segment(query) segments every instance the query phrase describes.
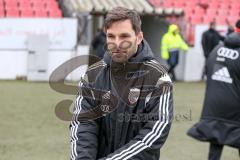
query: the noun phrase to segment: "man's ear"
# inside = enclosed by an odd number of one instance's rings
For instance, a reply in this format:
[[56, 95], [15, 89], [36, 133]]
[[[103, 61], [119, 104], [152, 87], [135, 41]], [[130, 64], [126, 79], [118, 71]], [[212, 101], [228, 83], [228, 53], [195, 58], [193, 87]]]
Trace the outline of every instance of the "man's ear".
[[138, 45], [142, 42], [143, 38], [143, 32], [142, 31], [138, 33], [137, 34], [137, 45]]

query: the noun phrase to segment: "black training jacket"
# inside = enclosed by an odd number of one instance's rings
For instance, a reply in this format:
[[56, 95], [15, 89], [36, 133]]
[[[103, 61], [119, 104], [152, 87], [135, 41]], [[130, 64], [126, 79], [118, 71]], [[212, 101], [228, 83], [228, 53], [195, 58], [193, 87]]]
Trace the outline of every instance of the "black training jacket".
[[227, 145], [238, 148], [240, 148], [240, 33], [231, 33], [225, 40], [223, 44], [217, 46], [212, 52], [209, 57], [207, 61], [207, 84], [204, 103], [203, 109], [200, 121], [191, 128], [188, 132], [189, 135], [199, 140], [204, 141], [208, 141], [212, 143]]
[[71, 160], [94, 160], [98, 159], [117, 160], [159, 160], [160, 154], [160, 149], [163, 145], [169, 133], [173, 115], [173, 107], [172, 84], [165, 67], [161, 65], [153, 58], [153, 54], [147, 42], [144, 39], [139, 46], [136, 55], [130, 58], [128, 62], [124, 63], [117, 63], [113, 62], [110, 56], [106, 53], [103, 60], [96, 63], [89, 67], [85, 75], [81, 80], [79, 94], [76, 100], [73, 119], [70, 126], [71, 134]]

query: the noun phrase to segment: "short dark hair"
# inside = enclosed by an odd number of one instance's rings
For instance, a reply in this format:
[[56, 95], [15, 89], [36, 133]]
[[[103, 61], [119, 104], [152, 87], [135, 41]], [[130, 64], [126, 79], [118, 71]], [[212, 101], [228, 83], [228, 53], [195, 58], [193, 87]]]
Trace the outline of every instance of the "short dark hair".
[[236, 28], [240, 28], [240, 18], [236, 23]]
[[135, 32], [135, 33], [139, 33], [141, 30], [141, 23], [140, 15], [136, 12], [138, 11], [128, 9], [123, 7], [117, 7], [115, 8], [114, 8], [107, 13], [105, 21], [104, 26], [105, 31], [115, 22], [119, 21], [130, 20], [132, 25], [132, 27]]
[[216, 22], [215, 21], [211, 21], [210, 23], [210, 27], [214, 27], [216, 24]]

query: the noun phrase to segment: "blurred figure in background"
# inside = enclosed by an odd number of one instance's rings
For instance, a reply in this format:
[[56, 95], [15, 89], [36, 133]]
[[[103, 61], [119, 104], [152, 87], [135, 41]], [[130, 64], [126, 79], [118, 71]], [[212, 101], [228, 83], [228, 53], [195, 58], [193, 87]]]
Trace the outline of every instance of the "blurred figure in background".
[[224, 144], [239, 149], [239, 158], [240, 156], [240, 19], [236, 24], [236, 28], [235, 32], [228, 35], [224, 41], [224, 44], [219, 45], [211, 52], [207, 61], [207, 83], [204, 104], [201, 117], [199, 122], [194, 125], [188, 132], [188, 135], [201, 141], [206, 141], [210, 143], [209, 153], [208, 160], [219, 160], [221, 156], [222, 151]]
[[164, 60], [166, 60], [169, 66], [169, 73], [172, 77], [172, 80], [176, 80], [176, 78], [174, 70], [178, 63], [179, 55], [180, 50], [186, 51], [190, 48], [188, 46], [182, 38], [179, 32], [178, 26], [174, 24], [171, 24], [168, 29], [168, 32], [164, 34], [161, 43], [161, 55]]
[[228, 27], [227, 32], [226, 36], [227, 35], [228, 35], [234, 32], [234, 26], [232, 25], [231, 24], [228, 19], [226, 19], [226, 23]]
[[[215, 47], [219, 44], [219, 42], [224, 40], [224, 37], [220, 35], [216, 29], [216, 24], [214, 21], [210, 23], [209, 28], [209, 29], [202, 34], [202, 38], [201, 42], [204, 54], [205, 60], [207, 59], [210, 53], [213, 49]], [[205, 64], [202, 75], [202, 80], [203, 80], [206, 73], [206, 66]]]
[[98, 29], [98, 32], [92, 42], [92, 46], [95, 51], [96, 55], [97, 56], [101, 59], [102, 59], [106, 50], [105, 49], [106, 39], [106, 35], [103, 30], [104, 29]]

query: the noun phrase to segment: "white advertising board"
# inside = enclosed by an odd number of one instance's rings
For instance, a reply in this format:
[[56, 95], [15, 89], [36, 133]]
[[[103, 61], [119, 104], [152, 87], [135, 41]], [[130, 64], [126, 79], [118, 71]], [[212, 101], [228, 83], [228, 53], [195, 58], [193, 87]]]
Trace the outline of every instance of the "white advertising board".
[[50, 18], [42, 19], [35, 19], [31, 18], [27, 19], [13, 18], [7, 18], [5, 19], [0, 19], [0, 50], [9, 50], [14, 49], [19, 50], [23, 50], [27, 49], [27, 41], [29, 36], [34, 34], [37, 35], [48, 35], [50, 42], [50, 49], [53, 50], [69, 50], [73, 49], [76, 45], [77, 41], [77, 20], [75, 19], [69, 18], [57, 19], [48, 19]]

